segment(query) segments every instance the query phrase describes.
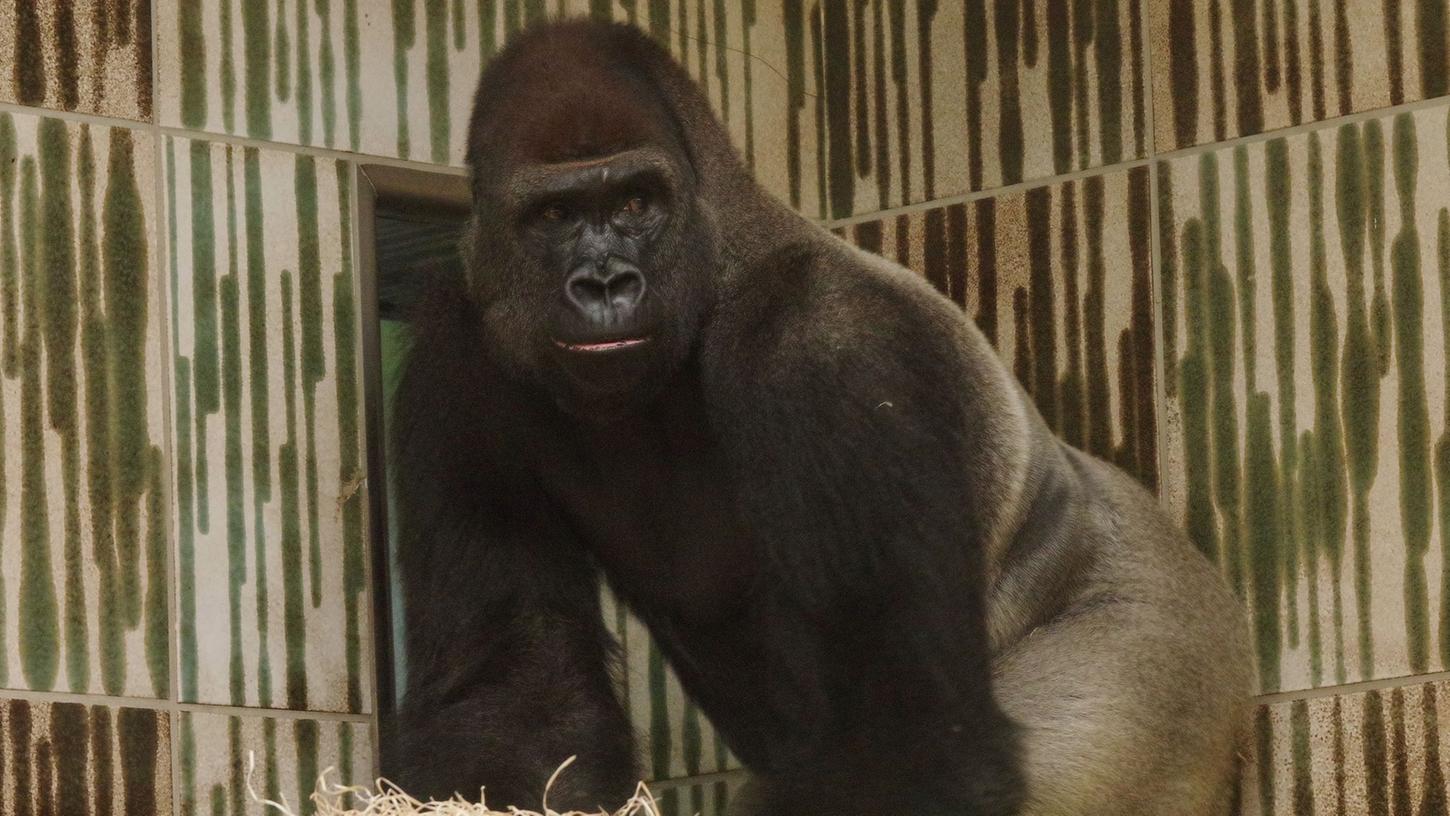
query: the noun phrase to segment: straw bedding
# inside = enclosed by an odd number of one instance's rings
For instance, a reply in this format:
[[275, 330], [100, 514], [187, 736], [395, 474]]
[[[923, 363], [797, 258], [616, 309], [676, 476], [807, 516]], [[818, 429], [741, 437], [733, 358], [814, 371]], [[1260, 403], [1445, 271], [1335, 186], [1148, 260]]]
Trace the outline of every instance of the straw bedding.
[[[458, 798], [447, 801], [419, 801], [386, 780], [378, 779], [373, 788], [343, 785], [329, 780], [331, 769], [323, 773], [311, 797], [315, 816], [660, 816], [655, 802], [643, 782], [637, 787], [635, 795], [614, 815], [602, 810], [590, 813], [577, 811], [559, 812], [548, 808], [548, 789], [573, 760], [572, 756], [554, 773], [545, 789], [542, 813], [509, 807], [505, 810], [495, 810], [486, 805], [482, 790], [477, 804]], [[281, 816], [301, 816], [284, 800], [280, 802], [261, 798], [250, 783], [255, 759], [249, 757], [248, 790], [254, 801], [277, 812]], [[353, 804], [348, 806], [349, 796]]]

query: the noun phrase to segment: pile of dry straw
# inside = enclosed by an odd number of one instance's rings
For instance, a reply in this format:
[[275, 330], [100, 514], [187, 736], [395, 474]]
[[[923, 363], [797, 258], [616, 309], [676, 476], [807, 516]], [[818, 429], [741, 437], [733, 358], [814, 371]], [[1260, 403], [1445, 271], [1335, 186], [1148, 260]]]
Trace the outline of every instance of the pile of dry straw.
[[[551, 777], [545, 789], [542, 813], [510, 807], [504, 811], [491, 810], [482, 799], [482, 791], [478, 803], [467, 802], [460, 798], [442, 802], [423, 802], [407, 794], [385, 779], [378, 779], [375, 789], [357, 786], [346, 786], [327, 780], [332, 768], [322, 774], [311, 797], [315, 816], [660, 816], [654, 800], [643, 783], [638, 786], [635, 794], [624, 807], [612, 815], [605, 812], [587, 813], [576, 811], [561, 813], [548, 808], [548, 791], [561, 772], [575, 759], [571, 756]], [[249, 793], [254, 801], [284, 816], [299, 816], [285, 800], [279, 802], [261, 798], [252, 787], [251, 776], [255, 766], [254, 757], [249, 757], [248, 782]], [[350, 795], [358, 807], [349, 808], [344, 803]]]

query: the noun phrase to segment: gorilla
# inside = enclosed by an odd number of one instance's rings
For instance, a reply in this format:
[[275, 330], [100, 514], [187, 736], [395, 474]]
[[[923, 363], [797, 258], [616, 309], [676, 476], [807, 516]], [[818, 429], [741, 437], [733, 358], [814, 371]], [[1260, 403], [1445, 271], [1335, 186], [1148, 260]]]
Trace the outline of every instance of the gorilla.
[[617, 807], [638, 778], [629, 721], [617, 694], [617, 649], [601, 619], [601, 580], [645, 623], [683, 685], [751, 775], [735, 806], [740, 813], [797, 816], [901, 813], [983, 816], [1204, 816], [1227, 813], [1251, 682], [1246, 619], [1216, 571], [1130, 476], [1057, 440], [975, 325], [913, 272], [852, 247], [774, 200], [757, 185], [689, 75], [646, 35], [623, 24], [556, 20], [521, 34], [485, 68], [476, 94], [467, 151], [473, 205], [458, 272], [437, 276], [417, 307], [390, 428], [409, 672], [387, 774], [415, 795], [487, 794], [490, 802], [537, 808], [548, 778], [568, 756], [579, 757], [548, 793], [553, 809]]

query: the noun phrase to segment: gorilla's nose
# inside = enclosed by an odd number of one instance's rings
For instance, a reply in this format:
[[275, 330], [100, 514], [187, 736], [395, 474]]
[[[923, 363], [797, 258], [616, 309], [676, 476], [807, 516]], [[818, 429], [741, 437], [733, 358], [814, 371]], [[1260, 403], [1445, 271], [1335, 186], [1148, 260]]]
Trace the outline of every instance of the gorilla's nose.
[[566, 297], [582, 314], [593, 322], [612, 323], [626, 317], [643, 298], [645, 291], [645, 278], [638, 268], [626, 261], [612, 258], [602, 265], [591, 263], [581, 265], [570, 274], [566, 282]]

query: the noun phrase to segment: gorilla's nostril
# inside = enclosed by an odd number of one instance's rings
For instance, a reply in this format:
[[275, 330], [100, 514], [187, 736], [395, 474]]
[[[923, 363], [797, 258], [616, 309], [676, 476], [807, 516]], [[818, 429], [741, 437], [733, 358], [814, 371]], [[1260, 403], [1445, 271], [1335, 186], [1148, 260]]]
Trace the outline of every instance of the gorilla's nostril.
[[628, 272], [614, 275], [607, 284], [609, 301], [616, 306], [632, 306], [638, 303], [643, 296], [645, 287], [643, 276], [637, 273]]
[[565, 289], [567, 299], [577, 308], [592, 320], [613, 320], [638, 304], [644, 296], [646, 287], [644, 276], [637, 270], [625, 264], [621, 264], [610, 270], [588, 269], [577, 270], [567, 281]]
[[591, 277], [574, 279], [569, 283], [568, 290], [573, 301], [582, 306], [594, 306], [604, 304], [609, 298], [608, 288], [605, 283]]

